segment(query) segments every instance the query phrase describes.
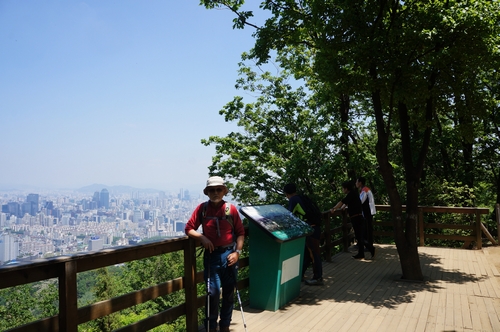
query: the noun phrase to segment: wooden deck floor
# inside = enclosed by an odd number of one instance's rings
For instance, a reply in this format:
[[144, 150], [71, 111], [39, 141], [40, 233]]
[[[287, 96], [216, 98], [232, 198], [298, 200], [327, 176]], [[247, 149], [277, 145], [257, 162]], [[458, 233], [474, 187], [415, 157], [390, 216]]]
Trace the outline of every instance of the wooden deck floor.
[[[324, 263], [324, 286], [301, 286], [300, 296], [277, 312], [258, 310], [244, 306], [244, 315], [248, 332], [266, 331], [275, 332], [282, 331], [291, 332], [324, 331], [384, 331], [500, 331], [500, 270], [488, 258], [488, 248], [481, 250], [473, 250], [419, 247], [422, 269], [426, 279], [424, 283], [400, 282], [401, 272], [399, 260], [395, 246], [385, 245], [378, 245], [375, 260], [358, 261], [351, 258], [352, 253], [342, 253], [335, 256], [331, 263]], [[231, 331], [245, 331], [240, 310], [234, 310]]]

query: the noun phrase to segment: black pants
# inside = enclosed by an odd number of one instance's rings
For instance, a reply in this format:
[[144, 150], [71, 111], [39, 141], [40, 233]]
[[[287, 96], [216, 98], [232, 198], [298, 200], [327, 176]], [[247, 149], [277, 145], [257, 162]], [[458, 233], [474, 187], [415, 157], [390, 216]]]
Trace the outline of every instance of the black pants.
[[369, 246], [373, 246], [374, 241], [373, 238], [373, 215], [370, 214], [372, 213], [367, 213], [365, 217], [366, 224], [365, 233], [365, 243]]
[[363, 216], [361, 215], [357, 215], [359, 216], [355, 216], [350, 219], [352, 225], [355, 233], [355, 236], [358, 242], [358, 254], [356, 255], [363, 256], [364, 256], [364, 250], [365, 246], [370, 252], [373, 252], [373, 241], [371, 244], [366, 242], [365, 240], [366, 226], [366, 222]]
[[305, 249], [303, 263], [302, 275], [303, 277], [308, 267], [313, 263], [313, 279], [318, 279], [322, 278], [322, 267], [320, 247], [321, 226], [313, 226], [315, 232], [311, 235], [306, 237]]

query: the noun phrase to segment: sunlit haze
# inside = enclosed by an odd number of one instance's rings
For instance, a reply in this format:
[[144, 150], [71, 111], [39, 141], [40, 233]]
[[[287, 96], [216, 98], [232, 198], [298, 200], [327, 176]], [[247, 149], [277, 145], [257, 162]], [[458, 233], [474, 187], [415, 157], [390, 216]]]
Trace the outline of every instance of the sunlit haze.
[[233, 14], [227, 10], [207, 10], [196, 0], [168, 1], [27, 1], [1, 0], [0, 5], [0, 108], [1, 119], [0, 189], [19, 188], [77, 188], [97, 183], [111, 186], [119, 185], [175, 191], [179, 188], [201, 191], [208, 175], [208, 167], [215, 149], [201, 145], [200, 140], [213, 135], [222, 136], [238, 129], [235, 124], [225, 122], [218, 111], [239, 92], [234, 88], [241, 53], [253, 47], [252, 30], [232, 30]]

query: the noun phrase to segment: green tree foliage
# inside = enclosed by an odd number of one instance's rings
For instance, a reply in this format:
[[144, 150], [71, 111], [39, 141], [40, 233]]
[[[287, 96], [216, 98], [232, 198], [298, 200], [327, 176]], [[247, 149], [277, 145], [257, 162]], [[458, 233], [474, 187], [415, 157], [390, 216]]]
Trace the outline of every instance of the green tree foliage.
[[[127, 263], [122, 277], [120, 282], [124, 285], [124, 289], [128, 292], [145, 288], [165, 282], [168, 280], [174, 279], [184, 275], [183, 256], [183, 252], [175, 252], [167, 254], [156, 256], [141, 260]], [[136, 306], [132, 309], [126, 310], [123, 314], [130, 312], [139, 317], [147, 317], [177, 305], [184, 302], [184, 292], [180, 291], [169, 295], [163, 296]], [[175, 331], [182, 331], [185, 327], [185, 321], [182, 318], [172, 323], [170, 327], [163, 327], [166, 329], [174, 328]]]
[[[97, 276], [95, 285], [94, 290], [95, 297], [98, 301], [110, 299], [116, 297], [118, 294], [118, 290], [116, 285], [116, 281], [111, 275], [106, 268], [101, 268], [96, 271]], [[119, 323], [119, 318], [117, 312], [98, 319], [93, 322], [96, 326], [99, 331], [112, 331], [121, 325]]]
[[[476, 120], [488, 117], [491, 106], [495, 104], [488, 84], [493, 76], [492, 72], [498, 67], [499, 3], [487, 1], [380, 1], [376, 2], [356, 1], [301, 1], [275, 0], [261, 2], [261, 8], [270, 14], [265, 24], [254, 31], [256, 43], [250, 54], [259, 64], [268, 62], [274, 50], [281, 59], [283, 67], [288, 69], [298, 78], [310, 78], [322, 83], [321, 89], [344, 101], [343, 107], [330, 109], [330, 114], [345, 114], [354, 98], [368, 101], [370, 116], [375, 119], [377, 136], [376, 153], [379, 170], [384, 182], [391, 205], [396, 241], [404, 278], [419, 280], [423, 278], [419, 262], [416, 241], [416, 226], [419, 191], [433, 134], [443, 119], [451, 119], [453, 128], [459, 136], [462, 175], [468, 185], [473, 184], [473, 141], [476, 134]], [[248, 21], [254, 13], [241, 10], [244, 0], [205, 0], [200, 2], [209, 8], [224, 6], [237, 13], [235, 27], [240, 28], [251, 25]], [[402, 196], [394, 166], [401, 159], [404, 188]], [[404, 202], [408, 206], [405, 219], [401, 207]], [[357, 120], [349, 115], [350, 122]], [[249, 170], [243, 167], [242, 172]]]
[[95, 297], [93, 291], [96, 281], [96, 271], [85, 271], [87, 272], [77, 273], [77, 283], [78, 305], [79, 307], [88, 305], [95, 302]]
[[58, 314], [59, 310], [59, 304], [58, 285], [57, 280], [53, 279], [38, 283], [39, 289], [35, 291], [34, 296], [39, 301], [35, 307], [34, 305], [35, 312], [35, 316], [39, 318], [42, 317], [50, 317]]
[[23, 285], [0, 290], [0, 330], [2, 331], [32, 322], [44, 318], [50, 317], [57, 314], [59, 309], [57, 282], [56, 280], [46, 280], [46, 281]]
[[[22, 285], [20, 286], [0, 290], [0, 318], [0, 330], [6, 330], [10, 328], [22, 325], [35, 320], [37, 320], [32, 310], [34, 307], [35, 301], [31, 294], [31, 285]], [[19, 299], [23, 299], [23, 301], [19, 301]]]
[[239, 201], [245, 203], [259, 203], [263, 201], [283, 201], [282, 188], [287, 181], [297, 182], [305, 191], [318, 197], [326, 197], [330, 195], [318, 195], [328, 189], [334, 178], [345, 177], [342, 173], [343, 166], [335, 148], [338, 144], [340, 126], [338, 121], [332, 121], [325, 108], [333, 106], [329, 105], [318, 106], [315, 95], [308, 95], [304, 87], [294, 88], [287, 72], [282, 72], [277, 76], [273, 76], [268, 72], [257, 73], [243, 63], [240, 63], [240, 78], [237, 84], [238, 88], [255, 96], [255, 102], [245, 104], [242, 97], [235, 97], [233, 101], [227, 104], [221, 112], [227, 121], [237, 121], [238, 125], [243, 128], [243, 132], [232, 133], [226, 137], [213, 136], [202, 142], [207, 145], [216, 144], [216, 154], [213, 158], [212, 173], [222, 173], [237, 180], [231, 194]]

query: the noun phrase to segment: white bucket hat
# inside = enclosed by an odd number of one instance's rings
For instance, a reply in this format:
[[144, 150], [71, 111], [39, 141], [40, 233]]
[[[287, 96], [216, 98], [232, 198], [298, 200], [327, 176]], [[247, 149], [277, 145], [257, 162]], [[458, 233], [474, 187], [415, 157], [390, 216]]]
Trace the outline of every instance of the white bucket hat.
[[211, 176], [207, 181], [206, 186], [203, 191], [203, 192], [206, 196], [208, 193], [207, 189], [210, 187], [213, 187], [222, 186], [226, 188], [226, 194], [228, 190], [227, 186], [226, 186], [223, 178], [219, 176]]

